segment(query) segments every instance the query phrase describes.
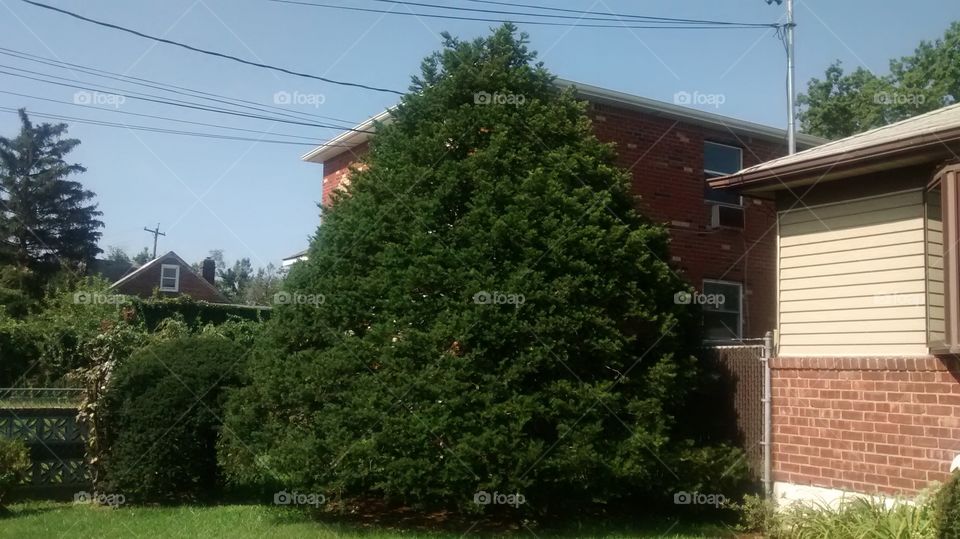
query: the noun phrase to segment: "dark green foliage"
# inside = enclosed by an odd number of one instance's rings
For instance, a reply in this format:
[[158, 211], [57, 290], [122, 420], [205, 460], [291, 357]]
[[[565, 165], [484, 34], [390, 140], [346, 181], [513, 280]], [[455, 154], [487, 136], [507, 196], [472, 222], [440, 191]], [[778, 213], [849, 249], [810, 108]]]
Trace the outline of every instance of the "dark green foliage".
[[216, 445], [226, 388], [240, 383], [246, 349], [221, 337], [199, 336], [164, 342], [141, 349], [117, 367], [100, 403], [101, 442], [106, 449], [105, 488], [112, 492], [124, 494], [130, 502], [170, 502], [201, 499], [215, 494], [221, 482], [216, 459]]
[[960, 537], [960, 471], [955, 471], [947, 482], [942, 485], [937, 492], [933, 501], [933, 516], [937, 539], [952, 539]]
[[142, 300], [135, 298], [130, 299], [139, 316], [149, 330], [154, 331], [161, 322], [174, 316], [179, 316], [189, 327], [201, 327], [207, 324], [221, 324], [232, 319], [241, 319], [253, 322], [259, 322], [268, 319], [270, 315], [270, 310], [261, 308], [236, 305], [216, 304], [196, 301], [186, 297], [182, 296], [174, 298]]
[[66, 163], [65, 158], [80, 142], [75, 139], [66, 139], [67, 124], [33, 124], [23, 108], [20, 112], [21, 132], [14, 138], [0, 137], [0, 239], [0, 263], [31, 270], [40, 280], [30, 283], [29, 292], [37, 298], [42, 292], [38, 285], [48, 276], [63, 267], [76, 270], [92, 260], [101, 250], [97, 245], [103, 224], [98, 218], [101, 214], [91, 202], [95, 195], [72, 177], [85, 171], [81, 165]]
[[2, 507], [5, 496], [10, 490], [24, 479], [29, 470], [30, 464], [28, 448], [21, 440], [0, 437], [0, 507]]
[[913, 54], [890, 62], [890, 74], [878, 76], [862, 67], [846, 75], [838, 61], [828, 67], [823, 80], [815, 78], [809, 81], [807, 93], [799, 96], [798, 103], [802, 108], [799, 114], [804, 132], [830, 138], [840, 138], [898, 121], [960, 101], [960, 22], [953, 22], [942, 37], [932, 42], [922, 41]]
[[[308, 261], [294, 266], [283, 287], [294, 300], [274, 308], [270, 335], [251, 364], [252, 383], [231, 398], [222, 456], [237, 481], [272, 479], [298, 489], [348, 497], [380, 496], [403, 503], [502, 511], [510, 508], [473, 504], [475, 492], [522, 493], [528, 502], [520, 512], [543, 512], [647, 495], [671, 501], [673, 490], [683, 486], [666, 467], [687, 466], [692, 458], [719, 459], [673, 437], [675, 417], [696, 370], [692, 353], [699, 344], [694, 312], [673, 302], [674, 293], [687, 287], [668, 266], [667, 233], [633, 211], [628, 175], [614, 166], [614, 150], [595, 139], [583, 103], [552, 85], [552, 78], [508, 24], [490, 37], [467, 43], [446, 37], [444, 50], [424, 61], [422, 71], [386, 126], [379, 126], [363, 168], [352, 172], [349, 194], [334, 200], [310, 249]], [[480, 301], [493, 296], [507, 303]]]

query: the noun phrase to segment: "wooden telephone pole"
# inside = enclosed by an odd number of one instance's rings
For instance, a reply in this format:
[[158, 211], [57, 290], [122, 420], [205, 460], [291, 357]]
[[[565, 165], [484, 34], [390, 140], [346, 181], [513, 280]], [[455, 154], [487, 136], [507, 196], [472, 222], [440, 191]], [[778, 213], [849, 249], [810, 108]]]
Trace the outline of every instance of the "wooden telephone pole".
[[156, 259], [157, 255], [157, 248], [158, 236], [165, 236], [165, 233], [160, 232], [159, 227], [159, 222], [155, 229], [151, 229], [144, 227], [144, 230], [154, 235], [153, 246], [153, 252], [152, 259]]

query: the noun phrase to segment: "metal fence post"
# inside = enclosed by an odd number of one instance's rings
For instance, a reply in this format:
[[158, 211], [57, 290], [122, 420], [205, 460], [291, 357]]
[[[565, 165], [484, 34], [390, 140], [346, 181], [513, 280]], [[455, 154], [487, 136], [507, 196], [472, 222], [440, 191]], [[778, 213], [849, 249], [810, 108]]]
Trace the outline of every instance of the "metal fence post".
[[773, 498], [772, 463], [772, 390], [770, 361], [774, 354], [774, 339], [772, 331], [768, 331], [764, 334], [762, 361], [764, 371], [763, 376], [763, 394], [762, 398], [763, 406], [763, 478], [765, 493], [768, 500]]

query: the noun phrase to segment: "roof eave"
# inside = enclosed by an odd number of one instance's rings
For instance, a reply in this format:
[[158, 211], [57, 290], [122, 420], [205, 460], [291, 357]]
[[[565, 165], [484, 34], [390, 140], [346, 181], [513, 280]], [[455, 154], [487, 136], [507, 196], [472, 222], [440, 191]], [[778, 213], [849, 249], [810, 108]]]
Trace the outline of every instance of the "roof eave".
[[737, 173], [707, 180], [712, 189], [735, 190], [748, 194], [783, 189], [815, 178], [819, 181], [843, 178], [869, 168], [892, 169], [955, 157], [960, 148], [951, 148], [950, 144], [960, 146], [960, 126], [943, 131], [927, 133], [835, 155], [829, 155], [757, 170], [746, 169]]

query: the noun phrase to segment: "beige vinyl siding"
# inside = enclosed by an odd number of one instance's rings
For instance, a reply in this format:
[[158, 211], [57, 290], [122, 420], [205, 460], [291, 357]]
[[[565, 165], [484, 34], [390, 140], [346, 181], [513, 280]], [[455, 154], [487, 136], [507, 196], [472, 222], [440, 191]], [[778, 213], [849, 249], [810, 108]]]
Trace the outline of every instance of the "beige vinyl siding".
[[945, 337], [944, 312], [943, 236], [940, 193], [939, 188], [927, 193], [926, 206], [926, 228], [927, 292], [926, 296], [927, 304], [927, 322], [928, 338], [930, 343], [942, 343]]
[[817, 206], [798, 207], [779, 213], [779, 271], [780, 355], [844, 356], [884, 354], [917, 355], [927, 354], [927, 302], [928, 276], [925, 270], [925, 235], [923, 194], [921, 189]]

